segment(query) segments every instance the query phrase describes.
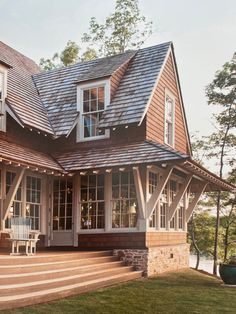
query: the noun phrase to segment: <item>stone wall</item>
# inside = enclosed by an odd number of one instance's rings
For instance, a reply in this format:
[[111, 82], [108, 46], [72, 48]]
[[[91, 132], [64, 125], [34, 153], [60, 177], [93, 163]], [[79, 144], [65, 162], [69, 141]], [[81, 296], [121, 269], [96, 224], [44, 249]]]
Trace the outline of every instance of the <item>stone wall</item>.
[[117, 249], [113, 250], [113, 256], [119, 256], [120, 260], [124, 261], [126, 265], [132, 265], [137, 270], [142, 270], [145, 276], [151, 276], [162, 273], [168, 271], [174, 271], [180, 269], [189, 267], [189, 244], [177, 244], [179, 245], [163, 246], [155, 247], [144, 249]]

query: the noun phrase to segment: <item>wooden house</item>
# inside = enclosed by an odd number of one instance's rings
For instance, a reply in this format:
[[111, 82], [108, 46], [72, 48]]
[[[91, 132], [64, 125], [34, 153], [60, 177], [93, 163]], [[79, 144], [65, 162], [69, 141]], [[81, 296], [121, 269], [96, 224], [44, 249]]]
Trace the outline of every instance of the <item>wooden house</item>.
[[0, 41], [0, 154], [1, 188], [0, 192], [1, 218], [1, 231], [0, 248], [9, 246], [7, 239], [10, 226], [10, 218], [19, 216], [31, 218], [32, 228], [40, 232], [40, 247], [73, 247], [82, 250], [101, 250], [112, 249], [113, 253], [149, 275], [188, 266], [189, 246], [186, 241], [187, 224], [196, 205], [204, 191], [232, 190], [234, 187], [192, 160], [191, 146], [174, 52], [173, 44], [169, 42], [109, 57], [76, 64], [71, 66], [44, 72], [30, 59]]

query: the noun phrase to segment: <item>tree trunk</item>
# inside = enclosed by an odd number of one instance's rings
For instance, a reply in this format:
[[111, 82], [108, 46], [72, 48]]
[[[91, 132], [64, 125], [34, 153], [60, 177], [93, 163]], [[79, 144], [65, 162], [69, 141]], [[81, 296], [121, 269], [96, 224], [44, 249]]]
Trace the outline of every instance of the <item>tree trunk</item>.
[[195, 230], [194, 217], [192, 216], [191, 222], [192, 226], [191, 231], [191, 239], [197, 255], [197, 259], [195, 269], [197, 270], [199, 266], [200, 260], [200, 251], [197, 245], [195, 238]]
[[216, 220], [215, 233], [214, 250], [214, 255], [213, 253], [214, 258], [213, 269], [213, 274], [216, 275], [217, 275], [217, 271], [218, 253], [218, 243], [219, 233], [220, 215], [220, 206], [221, 192], [218, 192], [217, 199], [217, 213]]
[[225, 235], [224, 248], [224, 263], [227, 259], [228, 252], [228, 248], [229, 242], [228, 244], [229, 240], [228, 242], [229, 238], [228, 240], [229, 236], [229, 226], [227, 226], [225, 231]]

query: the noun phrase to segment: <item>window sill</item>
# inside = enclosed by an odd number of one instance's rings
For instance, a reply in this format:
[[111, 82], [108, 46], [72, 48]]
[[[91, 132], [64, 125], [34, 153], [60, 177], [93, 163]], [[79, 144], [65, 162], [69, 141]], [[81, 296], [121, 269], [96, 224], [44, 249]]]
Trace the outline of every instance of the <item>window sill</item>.
[[82, 142], [96, 141], [98, 140], [107, 139], [111, 136], [104, 135], [100, 135], [102, 136], [91, 137], [80, 139], [77, 140], [77, 143]]

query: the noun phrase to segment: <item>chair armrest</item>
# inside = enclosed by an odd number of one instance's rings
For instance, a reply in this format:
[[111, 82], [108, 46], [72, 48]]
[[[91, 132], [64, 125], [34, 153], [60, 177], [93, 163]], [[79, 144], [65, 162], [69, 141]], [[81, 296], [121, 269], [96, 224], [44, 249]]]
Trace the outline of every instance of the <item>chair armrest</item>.
[[39, 235], [42, 234], [38, 231], [30, 231], [30, 239], [33, 240], [37, 240], [38, 242], [39, 238]]

